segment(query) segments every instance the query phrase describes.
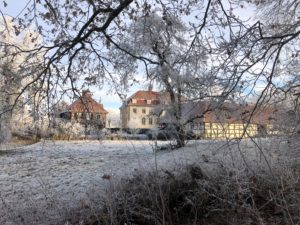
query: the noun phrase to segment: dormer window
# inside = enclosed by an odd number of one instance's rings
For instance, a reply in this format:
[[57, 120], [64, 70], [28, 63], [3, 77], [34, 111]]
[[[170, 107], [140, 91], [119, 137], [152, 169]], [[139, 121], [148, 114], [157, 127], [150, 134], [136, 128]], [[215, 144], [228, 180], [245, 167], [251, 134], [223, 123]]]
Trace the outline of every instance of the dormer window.
[[136, 99], [132, 99], [132, 103], [135, 104], [137, 103], [137, 100]]
[[151, 104], [151, 100], [147, 100], [147, 104]]

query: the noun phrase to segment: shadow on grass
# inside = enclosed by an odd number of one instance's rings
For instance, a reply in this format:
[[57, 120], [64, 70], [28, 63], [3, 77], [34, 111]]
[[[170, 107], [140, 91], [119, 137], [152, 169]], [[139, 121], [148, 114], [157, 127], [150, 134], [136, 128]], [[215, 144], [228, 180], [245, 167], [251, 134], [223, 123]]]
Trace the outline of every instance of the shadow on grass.
[[3, 156], [5, 156], [19, 154], [22, 152], [22, 147], [34, 144], [38, 142], [39, 141], [33, 140], [11, 140], [13, 141], [6, 144], [0, 144], [0, 157]]

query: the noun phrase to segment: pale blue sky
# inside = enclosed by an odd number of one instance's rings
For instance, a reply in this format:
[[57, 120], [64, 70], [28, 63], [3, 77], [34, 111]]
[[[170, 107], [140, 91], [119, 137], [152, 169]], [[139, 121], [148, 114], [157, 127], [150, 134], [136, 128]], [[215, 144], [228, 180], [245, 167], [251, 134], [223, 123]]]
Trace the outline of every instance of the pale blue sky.
[[[104, 85], [104, 88], [100, 89], [96, 87], [89, 87], [89, 88], [93, 94], [93, 96], [98, 102], [101, 98], [102, 103], [103, 103], [105, 108], [110, 109], [118, 109], [121, 105], [122, 103], [119, 97], [115, 94], [110, 91], [108, 91], [108, 87]], [[7, 4], [7, 7], [4, 7], [4, 5], [2, 1], [0, 3], [0, 8], [2, 12], [6, 15], [12, 16], [14, 17], [18, 15], [24, 8], [29, 1], [30, 0], [6, 0]], [[128, 96], [132, 95], [133, 93], [139, 89], [145, 89], [146, 87], [139, 85], [135, 85], [130, 88], [130, 89], [127, 95]]]
[[26, 0], [6, 0], [7, 4], [8, 4], [6, 8], [5, 8], [3, 3], [1, 0], [0, 7], [1, 11], [8, 15], [13, 16], [17, 16], [25, 6], [28, 1]]
[[[96, 87], [89, 87], [89, 88], [92, 92], [94, 97], [98, 102], [101, 98], [101, 100], [104, 105], [104, 107], [110, 109], [110, 108], [114, 109], [118, 109], [121, 105], [121, 101], [119, 97], [113, 93], [108, 91], [108, 87], [104, 85], [104, 88], [100, 89]], [[30, 0], [6, 0], [7, 4], [8, 4], [6, 8], [4, 6], [2, 0], [0, 3], [0, 7], [1, 11], [5, 13], [6, 15], [15, 16], [19, 14], [23, 9], [29, 1]], [[254, 9], [245, 7], [246, 8], [241, 8], [235, 9], [238, 11], [238, 15], [239, 15], [246, 18], [254, 14]], [[139, 89], [145, 90], [147, 89], [146, 82], [141, 79], [138, 80], [141, 80], [141, 85], [133, 85], [127, 95], [128, 96], [132, 95], [133, 93]], [[145, 77], [141, 74], [138, 74], [140, 78]], [[251, 23], [250, 20], [249, 23]]]

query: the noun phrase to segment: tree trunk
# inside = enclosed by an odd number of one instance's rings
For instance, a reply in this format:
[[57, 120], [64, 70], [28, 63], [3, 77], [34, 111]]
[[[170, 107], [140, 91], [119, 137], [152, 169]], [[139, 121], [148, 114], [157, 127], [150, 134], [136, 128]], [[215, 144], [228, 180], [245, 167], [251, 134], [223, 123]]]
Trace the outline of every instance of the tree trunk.
[[176, 147], [180, 148], [185, 146], [185, 132], [183, 127], [180, 123], [177, 131]]
[[175, 112], [176, 114], [175, 116], [176, 120], [176, 124], [178, 128], [177, 131], [177, 138], [176, 140], [177, 144], [176, 144], [178, 148], [186, 146], [185, 145], [185, 134], [184, 127], [181, 122], [182, 118], [182, 100], [181, 89], [182, 88], [178, 87], [177, 96], [176, 95], [177, 99], [175, 97], [175, 102], [177, 110], [176, 108]]

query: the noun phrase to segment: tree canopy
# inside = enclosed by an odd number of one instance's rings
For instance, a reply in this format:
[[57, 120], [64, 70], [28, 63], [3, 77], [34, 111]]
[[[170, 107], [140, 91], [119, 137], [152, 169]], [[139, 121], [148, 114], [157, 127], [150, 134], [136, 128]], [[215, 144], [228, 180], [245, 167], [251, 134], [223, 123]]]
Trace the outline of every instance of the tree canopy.
[[[153, 0], [149, 1], [139, 0], [98, 1], [90, 0], [38, 0], [29, 2], [14, 20], [13, 31], [16, 36], [21, 36], [25, 29], [30, 29], [29, 37], [32, 44], [30, 48], [25, 48], [4, 39], [0, 40], [1, 48], [10, 49], [14, 56], [25, 52], [27, 58], [37, 57], [42, 60], [35, 63], [36, 68], [31, 80], [19, 90], [20, 95], [32, 86], [39, 84], [50, 96], [59, 89], [62, 93], [71, 92], [77, 95], [82, 84], [101, 86], [105, 83], [110, 83], [113, 90], [122, 97], [136, 78], [136, 73], [144, 73], [150, 84], [155, 81], [174, 96], [184, 94], [191, 99], [216, 98], [221, 101], [239, 97], [243, 100], [256, 95], [257, 105], [267, 102], [274, 96], [280, 96], [284, 99], [288, 95], [297, 100], [299, 95], [299, 50], [300, 19], [299, 4], [297, 0], [283, 0], [279, 1], [265, 0], [225, 0]], [[1, 36], [12, 32], [8, 25], [7, 18], [3, 16]], [[10, 3], [5, 2], [0, 14], [5, 15], [5, 6]], [[7, 55], [3, 55], [0, 60], [6, 59]]]

